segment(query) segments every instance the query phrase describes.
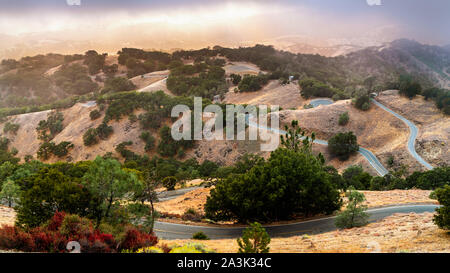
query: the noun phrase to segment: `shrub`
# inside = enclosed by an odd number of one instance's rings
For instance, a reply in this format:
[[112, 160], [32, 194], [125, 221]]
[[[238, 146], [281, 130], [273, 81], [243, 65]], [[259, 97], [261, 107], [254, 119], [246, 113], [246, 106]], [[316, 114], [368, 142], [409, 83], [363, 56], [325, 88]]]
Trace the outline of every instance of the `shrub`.
[[206, 248], [205, 247], [204, 245], [197, 243], [186, 243], [185, 245], [181, 246], [176, 246], [168, 253], [213, 253], [213, 251]]
[[339, 125], [343, 126], [347, 124], [349, 121], [349, 116], [348, 112], [346, 112], [342, 114], [339, 117]]
[[203, 217], [203, 215], [198, 212], [194, 209], [192, 208], [188, 208], [183, 214], [181, 218], [186, 221], [193, 221], [200, 222]]
[[155, 145], [155, 138], [148, 132], [142, 132], [142, 135], [141, 133], [140, 137], [145, 143], [145, 151], [147, 152], [153, 150], [153, 149]]
[[38, 138], [41, 140], [45, 141], [49, 141], [53, 139], [57, 134], [63, 130], [63, 125], [62, 123], [64, 119], [63, 114], [60, 112], [53, 112], [48, 115], [48, 116], [47, 120], [43, 120], [39, 122], [38, 126], [36, 129], [38, 133]]
[[252, 75], [245, 75], [244, 77], [239, 83], [238, 87], [241, 92], [257, 91], [261, 89], [268, 81], [268, 79], [266, 75], [256, 75], [258, 76]]
[[169, 191], [175, 190], [175, 188], [177, 181], [176, 177], [172, 176], [167, 176], [169, 177], [165, 177], [162, 181], [162, 185], [167, 188], [168, 192]]
[[120, 244], [119, 245], [119, 250], [123, 250], [125, 249], [135, 251], [139, 249], [140, 248], [146, 247], [150, 247], [155, 245], [158, 243], [158, 239], [154, 234], [141, 232], [137, 229], [133, 228], [129, 228], [126, 232], [124, 237]]
[[446, 185], [442, 188], [438, 189], [435, 191], [435, 195], [437, 199], [442, 207], [436, 209], [436, 214], [433, 219], [434, 223], [440, 228], [446, 230], [450, 230], [450, 185]]
[[9, 132], [13, 133], [15, 135], [19, 129], [20, 127], [20, 125], [19, 124], [9, 123], [11, 122], [6, 122], [3, 129], [3, 131], [6, 135]]
[[106, 122], [104, 122], [100, 124], [96, 129], [97, 136], [101, 139], [104, 140], [108, 139], [108, 137], [113, 133], [113, 129], [110, 125], [109, 127]]
[[5, 249], [14, 249], [27, 252], [67, 252], [66, 247], [69, 241], [76, 241], [80, 243], [81, 248], [81, 252], [89, 253], [94, 252], [116, 252], [117, 242], [111, 234], [106, 234], [92, 228], [92, 224], [90, 220], [74, 215], [66, 214], [62, 212], [56, 212], [47, 224], [26, 231], [22, 230], [18, 227], [4, 227], [0, 228], [0, 248]]
[[85, 146], [91, 146], [97, 144], [99, 141], [97, 137], [97, 132], [94, 128], [90, 128], [84, 133], [83, 138], [83, 142]]
[[362, 166], [356, 165], [352, 166], [351, 166], [344, 170], [342, 176], [344, 180], [345, 185], [345, 189], [350, 188], [348, 187], [353, 187], [358, 190], [365, 190], [369, 189], [371, 183], [372, 177], [371, 175], [363, 170]]
[[95, 120], [99, 118], [100, 118], [101, 114], [100, 111], [96, 110], [94, 110], [90, 112], [90, 118], [91, 120]]
[[41, 144], [37, 153], [38, 157], [44, 160], [45, 160], [49, 159], [52, 154], [60, 158], [67, 155], [69, 151], [69, 149], [73, 148], [74, 146], [71, 142], [67, 142], [65, 141], [58, 144], [56, 144], [52, 142], [45, 142]]
[[362, 95], [358, 97], [353, 101], [356, 108], [361, 110], [366, 111], [370, 108], [370, 97], [367, 95]]
[[255, 222], [243, 231], [243, 235], [242, 238], [238, 238], [237, 241], [239, 248], [238, 253], [269, 253], [269, 244], [271, 240], [270, 237], [263, 227], [259, 223]]
[[338, 214], [335, 220], [335, 224], [339, 229], [358, 227], [366, 225], [368, 223], [367, 220], [369, 216], [365, 211], [368, 207], [364, 205], [360, 205], [365, 201], [365, 195], [353, 189], [351, 189], [347, 195], [348, 199], [348, 203], [346, 209], [342, 212]]
[[0, 248], [3, 249], [29, 251], [33, 251], [35, 246], [34, 247], [34, 242], [32, 237], [29, 233], [24, 232], [17, 227], [8, 226], [4, 226], [0, 228]]
[[198, 240], [209, 240], [209, 237], [207, 235], [200, 231], [200, 232], [195, 233], [192, 238]]
[[232, 81], [232, 82], [234, 85], [238, 85], [242, 79], [242, 77], [238, 74], [231, 74], [230, 77]]
[[345, 133], [339, 133], [332, 137], [328, 142], [328, 149], [332, 155], [336, 156], [341, 160], [347, 160], [351, 154], [356, 153], [359, 149], [359, 145], [358, 145], [356, 136], [352, 132], [349, 132]]

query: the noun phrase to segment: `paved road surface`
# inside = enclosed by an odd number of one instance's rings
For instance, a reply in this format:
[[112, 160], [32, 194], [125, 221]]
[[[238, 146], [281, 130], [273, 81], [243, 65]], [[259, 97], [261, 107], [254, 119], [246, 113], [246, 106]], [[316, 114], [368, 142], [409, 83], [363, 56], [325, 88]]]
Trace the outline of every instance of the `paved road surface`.
[[420, 156], [417, 153], [415, 149], [415, 143], [418, 133], [418, 129], [415, 125], [414, 123], [397, 113], [388, 108], [379, 102], [373, 99], [371, 99], [374, 104], [401, 120], [409, 127], [410, 133], [407, 146], [408, 150], [409, 153], [420, 163], [428, 169], [433, 169], [433, 166], [427, 162]]
[[[194, 233], [201, 231], [205, 233], [209, 238], [214, 239], [236, 238], [241, 236], [244, 227], [222, 227], [200, 226], [178, 224], [163, 222], [156, 222], [154, 227], [156, 234], [159, 238], [170, 239], [190, 239]], [[334, 217], [329, 217], [302, 222], [280, 225], [275, 225], [265, 226], [265, 228], [271, 237], [286, 237], [305, 234], [314, 234], [332, 231], [337, 229], [334, 224], [335, 215]], [[405, 205], [403, 206], [397, 206], [373, 209], [367, 211], [370, 216], [369, 221], [372, 222], [382, 219], [395, 213], [415, 213], [432, 212], [439, 206], [435, 205]]]

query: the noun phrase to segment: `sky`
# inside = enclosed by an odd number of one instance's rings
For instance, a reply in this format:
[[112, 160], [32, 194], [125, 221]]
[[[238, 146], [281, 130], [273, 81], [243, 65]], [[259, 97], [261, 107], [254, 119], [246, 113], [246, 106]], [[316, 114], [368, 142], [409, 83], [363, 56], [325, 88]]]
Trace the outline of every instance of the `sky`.
[[450, 43], [450, 0], [301, 0], [255, 1], [239, 0], [235, 1], [201, 0], [57, 0], [0, 0], [0, 52], [14, 52], [18, 47], [30, 49], [41, 46], [60, 46], [60, 41], [68, 41], [66, 50], [78, 50], [78, 47], [97, 46], [108, 51], [112, 51], [123, 46], [163, 49], [178, 48], [195, 48], [218, 44], [226, 46], [248, 45], [260, 42], [292, 38], [310, 44], [322, 44], [357, 43], [361, 45], [368, 45], [385, 42], [399, 38], [409, 38], [425, 43], [442, 45]]

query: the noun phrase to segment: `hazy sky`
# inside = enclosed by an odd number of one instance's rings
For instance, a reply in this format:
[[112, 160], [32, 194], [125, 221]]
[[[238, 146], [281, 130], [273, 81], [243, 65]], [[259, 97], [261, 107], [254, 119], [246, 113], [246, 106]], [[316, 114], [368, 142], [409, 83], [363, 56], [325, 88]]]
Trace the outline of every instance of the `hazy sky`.
[[[28, 41], [29, 37], [61, 40], [88, 41], [108, 47], [113, 44], [117, 44], [117, 48], [128, 45], [150, 48], [195, 47], [218, 44], [228, 45], [249, 43], [267, 40], [282, 36], [293, 35], [304, 37], [308, 43], [325, 40], [335, 42], [356, 41], [360, 43], [378, 41], [382, 42], [400, 38], [411, 38], [423, 42], [435, 44], [450, 44], [450, 0], [297, 0], [261, 1], [171, 0], [39, 0], [0, 0], [0, 37], [9, 37], [0, 42], [0, 49], [4, 49], [21, 40]], [[371, 5], [367, 3], [381, 1], [381, 5]], [[81, 1], [81, 5], [68, 5], [68, 2], [76, 3]]]

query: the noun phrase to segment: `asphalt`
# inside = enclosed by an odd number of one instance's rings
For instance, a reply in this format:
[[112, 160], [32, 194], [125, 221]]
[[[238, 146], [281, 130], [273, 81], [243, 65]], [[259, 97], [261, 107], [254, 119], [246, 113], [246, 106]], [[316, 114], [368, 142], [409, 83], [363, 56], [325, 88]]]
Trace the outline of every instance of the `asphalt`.
[[404, 122], [409, 128], [410, 132], [407, 147], [408, 151], [417, 161], [428, 169], [433, 169], [433, 166], [427, 162], [420, 156], [417, 153], [415, 149], [415, 142], [419, 131], [415, 124], [409, 120], [399, 114], [388, 108], [379, 102], [374, 99], [371, 99], [372, 102], [379, 107], [384, 110], [393, 115]]
[[[380, 176], [384, 176], [389, 172], [371, 151], [362, 147], [361, 146], [358, 152], [364, 157]], [[278, 134], [282, 135], [286, 134], [286, 131], [280, 129], [264, 127], [251, 120], [251, 118], [246, 118], [246, 121], [249, 126], [253, 126], [262, 129], [271, 131]], [[315, 108], [319, 105], [329, 105], [333, 103], [333, 101], [329, 99], [315, 99], [310, 102]], [[317, 139], [313, 142], [320, 145], [328, 145], [328, 141], [324, 140]]]
[[[227, 239], [240, 237], [245, 227], [224, 227], [204, 226], [188, 225], [157, 221], [154, 227], [154, 231], [159, 238], [168, 239], [191, 239], [194, 233], [202, 231], [211, 239]], [[336, 216], [323, 218], [300, 222], [278, 225], [272, 225], [264, 226], [266, 230], [272, 238], [277, 237], [286, 237], [305, 234], [317, 234], [332, 231], [337, 229], [334, 223]], [[433, 212], [439, 205], [405, 205], [403, 206], [396, 206], [372, 209], [367, 210], [369, 217], [369, 222], [374, 222], [382, 219], [396, 213], [416, 213]]]

